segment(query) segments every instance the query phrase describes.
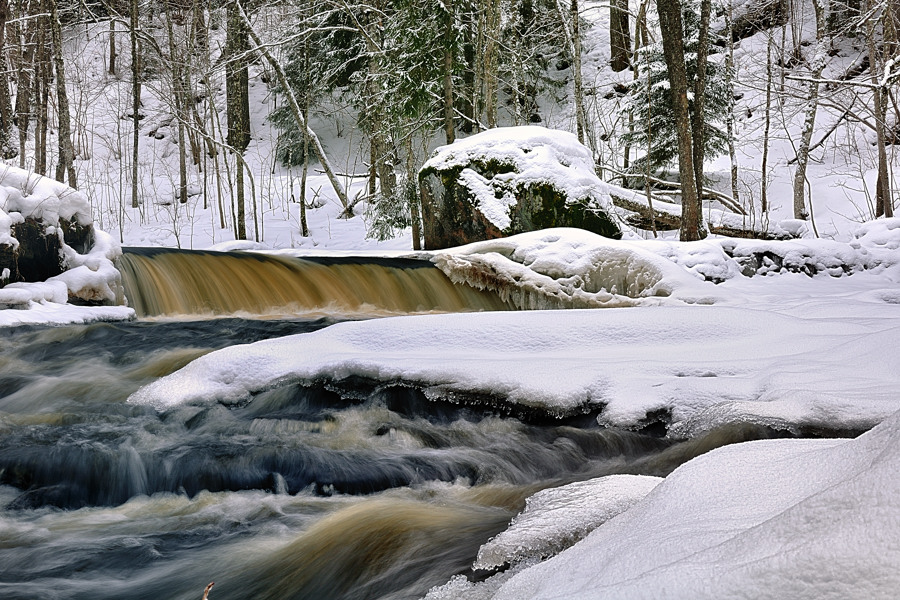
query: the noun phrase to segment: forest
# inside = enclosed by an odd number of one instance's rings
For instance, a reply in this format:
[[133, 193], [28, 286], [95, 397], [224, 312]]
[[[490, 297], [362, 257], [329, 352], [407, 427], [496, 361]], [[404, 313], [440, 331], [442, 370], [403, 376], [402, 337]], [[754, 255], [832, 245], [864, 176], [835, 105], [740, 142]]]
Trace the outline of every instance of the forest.
[[[858, 221], [892, 214], [897, 192], [893, 177], [900, 124], [899, 10], [889, 0], [750, 0], [732, 3], [692, 0], [595, 3], [582, 0], [384, 0], [362, 3], [347, 0], [271, 2], [59, 2], [55, 0], [4, 1], [0, 7], [0, 44], [6, 61], [0, 98], [0, 153], [10, 163], [86, 191], [102, 226], [124, 238], [130, 229], [160, 229], [167, 245], [191, 245], [198, 214], [220, 232], [211, 238], [264, 241], [266, 221], [293, 220], [299, 239], [309, 236], [306, 214], [330, 195], [340, 203], [342, 218], [366, 213], [366, 236], [383, 240], [411, 228], [412, 246], [420, 247], [418, 171], [435, 147], [498, 126], [536, 124], [571, 131], [591, 150], [601, 179], [636, 193], [612, 197], [647, 236], [678, 229], [681, 240], [699, 239], [708, 232], [767, 238], [769, 221], [790, 217], [810, 222], [817, 234], [808, 164], [828, 160], [842, 165]], [[723, 230], [703, 217], [704, 205], [741, 215], [743, 226]], [[791, 179], [777, 190], [785, 213], [770, 218], [773, 180]], [[306, 181], [325, 175], [325, 193], [315, 194]], [[657, 207], [680, 203], [680, 218]]]

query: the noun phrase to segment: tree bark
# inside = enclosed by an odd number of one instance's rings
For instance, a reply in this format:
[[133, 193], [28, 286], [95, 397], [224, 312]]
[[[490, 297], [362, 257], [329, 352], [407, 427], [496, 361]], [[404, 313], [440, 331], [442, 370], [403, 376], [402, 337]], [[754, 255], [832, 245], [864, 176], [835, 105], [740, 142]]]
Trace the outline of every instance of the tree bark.
[[131, 208], [139, 208], [139, 157], [141, 90], [141, 65], [140, 48], [138, 36], [138, 27], [139, 7], [138, 0], [131, 0], [129, 10], [129, 20], [131, 55], [132, 95], [132, 141]]
[[[884, 62], [877, 49], [875, 39], [875, 23], [871, 16], [866, 22], [870, 74], [872, 82], [876, 86], [873, 90], [873, 102], [874, 122], [876, 133], [877, 157], [877, 173], [875, 205], [876, 209], [876, 216], [893, 217], [893, 208], [890, 177], [888, 167], [886, 143], [886, 125], [888, 102], [887, 94], [888, 90], [879, 86], [879, 70]], [[883, 24], [884, 30], [889, 36], [889, 26], [885, 18]], [[868, 6], [870, 10], [875, 7]]]
[[693, 162], [693, 145], [691, 128], [692, 124], [687, 94], [688, 86], [684, 54], [683, 30], [680, 0], [657, 0], [665, 61], [667, 66], [678, 142], [679, 165], [682, 193], [682, 215], [680, 237], [682, 241], [702, 240], [703, 228]]
[[446, 144], [452, 144], [455, 140], [454, 106], [453, 73], [453, 0], [445, 0], [445, 19], [443, 58], [443, 89], [444, 111], [444, 125]]
[[572, 24], [572, 43], [574, 78], [574, 95], [576, 115], [576, 130], [578, 139], [580, 143], [584, 144], [586, 139], [587, 125], [585, 116], [581, 54], [582, 52], [582, 42], [580, 34], [580, 14], [578, 0], [571, 0], [570, 11], [570, 16]]
[[37, 20], [34, 19], [26, 23], [17, 23], [15, 28], [19, 42], [19, 46], [17, 54], [17, 88], [15, 108], [19, 133], [19, 168], [26, 168], [26, 147], [31, 116], [31, 111], [34, 77], [38, 68], [35, 51], [38, 25]]
[[610, 0], [610, 46], [611, 58], [610, 65], [613, 71], [619, 72], [631, 67], [630, 47], [631, 43], [628, 0]]
[[[693, 162], [695, 174], [696, 188], [698, 192], [704, 188], [705, 136], [705, 109], [708, 53], [709, 47], [709, 24], [711, 13], [711, 0], [700, 0], [700, 19], [698, 36], [697, 59], [697, 70], [694, 82], [694, 95], [692, 116]], [[698, 210], [703, 210], [699, 202], [699, 192], [698, 194]]]
[[18, 153], [18, 147], [13, 141], [13, 110], [10, 91], [9, 71], [6, 67], [5, 55], [6, 51], [6, 42], [5, 35], [9, 13], [9, 5], [8, 0], [0, 0], [0, 56], [4, 57], [0, 71], [0, 156], [5, 159], [14, 158]]
[[170, 68], [172, 79], [172, 86], [174, 107], [173, 111], [178, 124], [179, 175], [179, 187], [177, 191], [177, 199], [179, 203], [186, 204], [188, 200], [187, 183], [186, 137], [185, 132], [186, 121], [184, 80], [176, 43], [174, 29], [170, 11], [166, 11], [166, 18], [170, 55]]
[[109, 74], [114, 76], [116, 75], [117, 61], [116, 34], [115, 25], [115, 20], [110, 18], [109, 29], [109, 48], [108, 71]]
[[[249, 144], [250, 139], [249, 124], [248, 74], [245, 54], [247, 50], [247, 34], [239, 11], [241, 7], [235, 2], [228, 4], [226, 23], [226, 102], [227, 130], [226, 141], [238, 155], [242, 154]], [[235, 196], [236, 200], [235, 237], [239, 240], [247, 240], [244, 178], [244, 168], [242, 162], [242, 156], [236, 156]]]
[[501, 19], [500, 0], [486, 0], [486, 5], [483, 17], [484, 21], [483, 73], [485, 120], [488, 128], [494, 128], [498, 126], [498, 109], [499, 53], [499, 44]]

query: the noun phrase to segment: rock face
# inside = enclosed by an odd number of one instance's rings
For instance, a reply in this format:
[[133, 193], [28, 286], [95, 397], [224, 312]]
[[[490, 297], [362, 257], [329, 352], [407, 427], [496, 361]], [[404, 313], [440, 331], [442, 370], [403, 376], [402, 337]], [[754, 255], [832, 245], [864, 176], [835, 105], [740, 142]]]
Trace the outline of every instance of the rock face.
[[594, 174], [591, 153], [571, 134], [533, 126], [489, 130], [438, 149], [419, 173], [426, 249], [440, 249], [552, 227], [576, 227], [615, 239], [622, 237], [622, 231], [603, 182]]
[[16, 268], [19, 277], [10, 281], [38, 282], [46, 280], [62, 273], [64, 269], [61, 240], [56, 227], [50, 226], [31, 218], [25, 220], [12, 226], [12, 236], [19, 242], [16, 254]]

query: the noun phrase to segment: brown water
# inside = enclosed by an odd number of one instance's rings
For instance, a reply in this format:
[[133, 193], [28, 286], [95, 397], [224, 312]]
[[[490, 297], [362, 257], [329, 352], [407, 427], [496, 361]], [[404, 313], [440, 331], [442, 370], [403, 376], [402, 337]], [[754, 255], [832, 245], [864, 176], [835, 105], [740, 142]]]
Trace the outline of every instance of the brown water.
[[255, 253], [175, 250], [155, 248], [126, 248], [118, 264], [129, 305], [135, 309], [139, 317], [198, 315], [337, 315], [352, 317], [429, 312], [454, 312], [509, 309], [509, 305], [493, 293], [455, 284], [429, 262], [409, 259], [347, 258], [296, 258]]

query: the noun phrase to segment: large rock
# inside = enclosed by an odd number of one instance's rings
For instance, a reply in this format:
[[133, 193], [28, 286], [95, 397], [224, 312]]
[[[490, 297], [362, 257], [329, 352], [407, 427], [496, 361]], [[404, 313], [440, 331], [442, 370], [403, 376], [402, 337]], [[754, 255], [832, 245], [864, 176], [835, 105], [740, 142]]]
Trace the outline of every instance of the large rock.
[[[82, 193], [54, 180], [7, 165], [0, 176], [0, 288], [4, 288], [5, 305], [25, 298], [24, 302], [65, 302], [67, 297], [71, 302], [115, 304], [121, 295], [119, 277], [113, 262], [121, 252], [119, 245], [107, 234], [94, 226], [87, 197]], [[39, 282], [49, 283], [30, 286]]]
[[572, 134], [534, 126], [495, 129], [483, 132], [438, 149], [421, 170], [419, 176], [422, 196], [425, 248], [440, 249], [551, 227], [576, 227], [615, 239], [621, 238], [622, 230], [603, 182], [594, 174], [591, 154]]

